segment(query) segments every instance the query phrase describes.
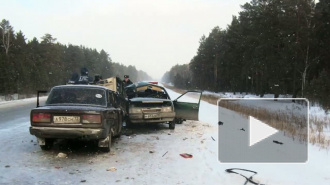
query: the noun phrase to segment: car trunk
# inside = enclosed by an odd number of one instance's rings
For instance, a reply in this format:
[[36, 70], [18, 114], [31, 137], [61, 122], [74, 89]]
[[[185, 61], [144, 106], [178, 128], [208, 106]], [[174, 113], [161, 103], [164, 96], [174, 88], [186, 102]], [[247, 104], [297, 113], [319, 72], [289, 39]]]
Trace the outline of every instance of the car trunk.
[[[102, 120], [105, 119], [103, 112], [107, 109], [99, 107], [77, 106], [49, 106], [45, 107], [41, 107], [31, 110], [31, 126], [51, 127], [74, 128], [98, 128], [103, 127]], [[37, 122], [33, 121], [34, 117], [43, 116], [46, 115], [49, 117], [49, 120]]]

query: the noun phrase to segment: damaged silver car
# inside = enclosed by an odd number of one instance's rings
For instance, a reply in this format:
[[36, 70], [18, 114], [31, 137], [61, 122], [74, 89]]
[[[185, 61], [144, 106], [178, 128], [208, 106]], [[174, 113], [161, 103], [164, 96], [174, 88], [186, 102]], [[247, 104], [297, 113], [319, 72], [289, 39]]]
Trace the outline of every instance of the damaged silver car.
[[129, 108], [128, 112], [129, 118], [127, 121], [128, 125], [140, 123], [168, 123], [170, 129], [175, 129], [175, 123], [181, 123], [185, 120], [198, 120], [198, 116], [199, 108], [202, 92], [200, 91], [188, 91], [180, 96], [176, 100], [171, 100], [169, 95], [164, 87], [149, 83], [145, 82], [140, 82], [126, 87], [126, 92], [129, 98], [128, 105]]

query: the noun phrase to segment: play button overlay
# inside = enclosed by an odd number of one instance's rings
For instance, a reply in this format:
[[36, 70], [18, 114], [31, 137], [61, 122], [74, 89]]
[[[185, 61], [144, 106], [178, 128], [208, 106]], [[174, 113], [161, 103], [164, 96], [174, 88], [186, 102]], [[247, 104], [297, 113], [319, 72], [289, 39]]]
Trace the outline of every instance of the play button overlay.
[[255, 118], [251, 116], [249, 116], [249, 121], [250, 131], [249, 136], [250, 134], [249, 146], [251, 146], [274, 134], [278, 132], [279, 131]]
[[280, 98], [276, 99], [272, 98], [247, 99], [241, 98], [223, 98], [218, 101], [218, 160], [222, 163], [304, 163], [308, 161], [308, 101], [305, 99], [300, 99]]

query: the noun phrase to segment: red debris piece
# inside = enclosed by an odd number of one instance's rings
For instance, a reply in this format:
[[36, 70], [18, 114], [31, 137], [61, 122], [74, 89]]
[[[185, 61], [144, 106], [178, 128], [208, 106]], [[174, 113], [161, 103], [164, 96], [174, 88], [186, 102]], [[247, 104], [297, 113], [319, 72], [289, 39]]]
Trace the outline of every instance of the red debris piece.
[[182, 156], [184, 158], [192, 158], [194, 156], [192, 155], [187, 153], [183, 153], [179, 155]]

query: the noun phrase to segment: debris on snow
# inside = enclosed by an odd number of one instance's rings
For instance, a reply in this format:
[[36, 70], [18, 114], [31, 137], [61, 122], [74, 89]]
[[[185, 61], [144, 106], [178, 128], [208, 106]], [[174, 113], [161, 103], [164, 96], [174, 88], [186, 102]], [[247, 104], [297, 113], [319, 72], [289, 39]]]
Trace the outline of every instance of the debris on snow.
[[118, 170], [114, 167], [110, 167], [112, 168], [109, 168], [105, 171], [109, 171], [114, 172]]
[[164, 153], [162, 157], [163, 157], [169, 152], [167, 151], [168, 152]]
[[211, 135], [212, 140], [215, 141], [215, 140]]
[[63, 153], [60, 152], [57, 156], [57, 157], [62, 158], [66, 158], [67, 156], [67, 154]]
[[184, 153], [180, 154], [180, 156], [182, 156], [184, 158], [192, 158], [194, 156], [192, 154]]
[[275, 140], [273, 140], [273, 144], [274, 143], [278, 144], [283, 145], [283, 143]]

